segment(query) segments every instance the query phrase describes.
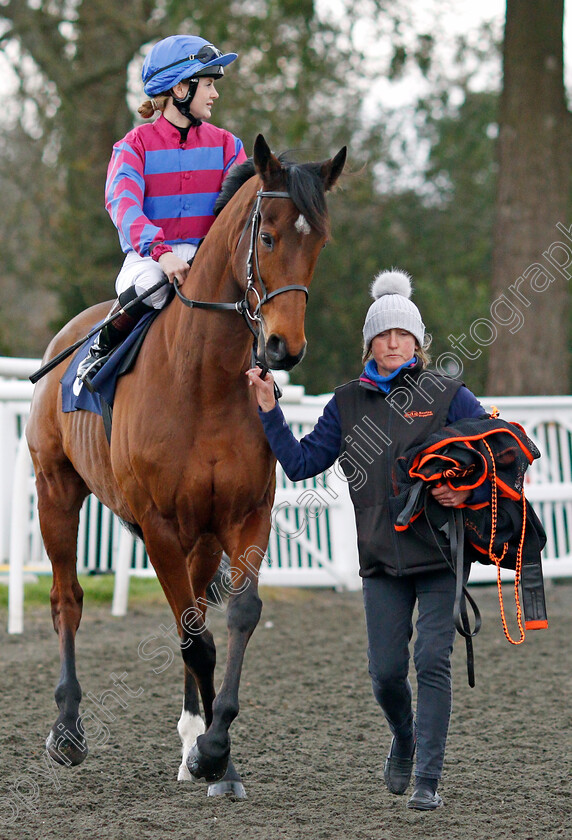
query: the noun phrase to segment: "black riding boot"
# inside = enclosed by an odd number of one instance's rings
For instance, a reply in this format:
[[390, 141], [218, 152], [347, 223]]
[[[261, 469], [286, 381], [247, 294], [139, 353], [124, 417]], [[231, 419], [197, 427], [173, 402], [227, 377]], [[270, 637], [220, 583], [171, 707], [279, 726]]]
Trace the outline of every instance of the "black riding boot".
[[[128, 335], [143, 316], [152, 310], [142, 302], [133, 307], [127, 312], [122, 312], [110, 323], [103, 327], [89, 351], [88, 356], [79, 364], [76, 377], [81, 380], [89, 390], [93, 391], [91, 380], [98, 373], [113, 351]], [[135, 289], [130, 289], [120, 295], [118, 300], [114, 304], [109, 314], [119, 311], [128, 303], [136, 297]]]

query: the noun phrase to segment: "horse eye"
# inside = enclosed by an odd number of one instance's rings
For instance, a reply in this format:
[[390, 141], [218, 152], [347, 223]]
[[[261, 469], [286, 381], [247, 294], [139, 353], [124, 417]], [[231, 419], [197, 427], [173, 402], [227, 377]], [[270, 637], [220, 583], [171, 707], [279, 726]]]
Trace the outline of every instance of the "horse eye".
[[265, 246], [271, 250], [273, 248], [274, 242], [272, 235], [264, 232], [260, 232], [260, 238], [262, 242]]

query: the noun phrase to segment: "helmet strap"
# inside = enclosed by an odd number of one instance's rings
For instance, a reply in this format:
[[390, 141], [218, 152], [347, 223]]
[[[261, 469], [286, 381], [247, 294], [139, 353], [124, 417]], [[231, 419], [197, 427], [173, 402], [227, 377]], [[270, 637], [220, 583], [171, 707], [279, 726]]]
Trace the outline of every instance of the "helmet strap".
[[192, 126], [198, 126], [203, 122], [190, 113], [190, 107], [198, 86], [198, 79], [189, 79], [189, 88], [185, 97], [181, 98], [176, 97], [172, 89], [170, 91], [172, 99], [174, 105], [181, 114], [190, 121]]

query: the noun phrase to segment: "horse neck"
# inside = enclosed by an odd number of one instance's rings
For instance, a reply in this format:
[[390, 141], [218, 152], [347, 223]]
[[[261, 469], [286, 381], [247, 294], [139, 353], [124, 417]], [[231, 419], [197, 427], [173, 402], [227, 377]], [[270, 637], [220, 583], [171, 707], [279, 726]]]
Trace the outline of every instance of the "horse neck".
[[[176, 298], [169, 307], [165, 320], [165, 329], [167, 342], [173, 353], [175, 367], [179, 369], [180, 377], [186, 380], [194, 375], [203, 377], [207, 368], [221, 369], [230, 375], [239, 375], [248, 364], [252, 345], [252, 335], [237, 312], [190, 309]], [[233, 303], [241, 299], [242, 293], [233, 272], [232, 259], [248, 217], [249, 201], [243, 201], [242, 213], [239, 206], [231, 215], [226, 214], [227, 225], [222, 218], [213, 226], [197, 254], [181, 290], [187, 298], [203, 301]], [[191, 365], [187, 364], [189, 359], [195, 362]]]

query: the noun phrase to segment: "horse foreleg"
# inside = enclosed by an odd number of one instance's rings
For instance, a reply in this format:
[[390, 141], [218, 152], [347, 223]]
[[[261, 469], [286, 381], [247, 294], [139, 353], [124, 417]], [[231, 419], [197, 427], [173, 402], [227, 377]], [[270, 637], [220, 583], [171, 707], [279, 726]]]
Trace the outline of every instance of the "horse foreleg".
[[[87, 489], [77, 474], [70, 468], [55, 481], [48, 481], [42, 472], [37, 478], [39, 517], [44, 544], [53, 567], [53, 581], [50, 596], [53, 625], [59, 637], [60, 659], [60, 677], [54, 695], [60, 713], [47, 738], [46, 747], [51, 757], [60, 764], [70, 766], [79, 764], [86, 758], [88, 750], [79, 710], [82, 693], [76, 673], [75, 654], [75, 636], [81, 620], [83, 600], [83, 591], [78, 581], [76, 567], [76, 549], [80, 507], [87, 493]], [[65, 491], [59, 494], [54, 491], [65, 487]]]
[[[205, 713], [206, 725], [200, 713], [199, 698], [195, 677], [189, 669], [185, 667], [185, 690], [183, 708], [178, 724], [178, 730], [182, 743], [182, 760], [178, 774], [178, 781], [187, 781], [193, 779], [187, 765], [189, 755], [194, 746], [199, 735], [203, 734], [212, 721], [212, 699]], [[207, 796], [226, 795], [232, 795], [237, 798], [246, 798], [246, 793], [241, 778], [234, 766], [231, 758], [229, 755], [226, 771], [221, 780], [208, 785]]]
[[[229, 727], [239, 712], [239, 685], [245, 651], [249, 640], [260, 618], [262, 603], [258, 595], [258, 584], [257, 568], [249, 564], [247, 552], [235, 561], [231, 570], [233, 589], [227, 608], [228, 650], [226, 669], [222, 685], [213, 703], [213, 719], [205, 734], [199, 736], [188, 757], [187, 765], [193, 777], [219, 783], [211, 785], [210, 795], [231, 792], [240, 795], [240, 778], [233, 766], [229, 765], [230, 743]], [[258, 565], [262, 555], [257, 555]]]
[[[216, 570], [220, 553], [211, 551], [209, 541], [199, 538], [188, 559], [183, 553], [176, 534], [170, 526], [158, 515], [150, 514], [143, 528], [148, 553], [176, 620], [176, 627], [185, 668], [185, 678], [183, 707], [177, 728], [182, 744], [182, 760], [178, 773], [178, 780], [188, 780], [192, 778], [188, 768], [187, 760], [198, 736], [205, 732], [205, 723], [200, 713], [199, 696], [202, 701], [207, 727], [212, 719], [212, 706], [215, 695], [214, 682], [214, 671], [216, 660], [216, 651], [213, 637], [205, 623], [206, 601], [206, 587]], [[194, 570], [192, 585], [189, 567]]]
[[205, 732], [205, 722], [200, 714], [199, 699], [195, 677], [186, 665], [183, 707], [177, 727], [182, 744], [182, 760], [178, 774], [178, 780], [193, 780], [187, 765], [188, 756], [196, 741], [197, 737]]

